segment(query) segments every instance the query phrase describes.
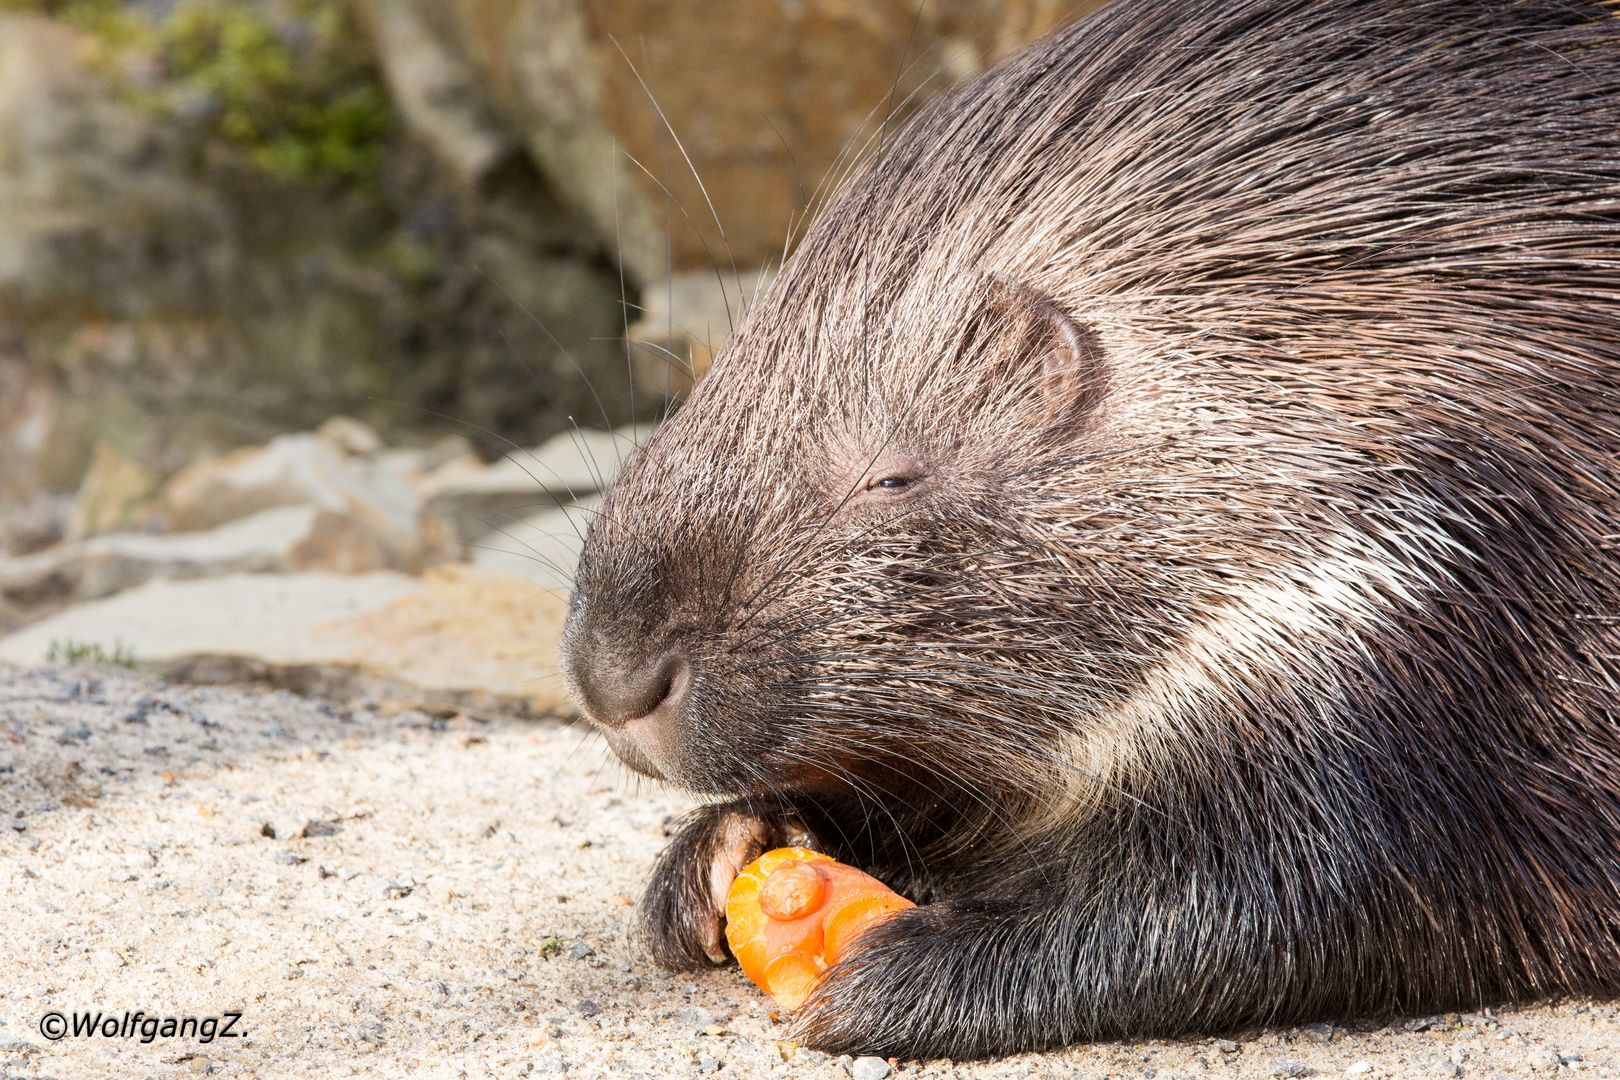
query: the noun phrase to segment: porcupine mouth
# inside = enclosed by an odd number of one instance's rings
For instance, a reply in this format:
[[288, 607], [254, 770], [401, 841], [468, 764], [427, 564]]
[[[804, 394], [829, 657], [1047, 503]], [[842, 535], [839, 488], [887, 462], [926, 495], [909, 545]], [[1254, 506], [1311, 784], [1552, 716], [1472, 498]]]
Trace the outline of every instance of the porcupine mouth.
[[625, 730], [612, 728], [605, 725], [597, 725], [609, 746], [621, 761], [636, 772], [658, 781], [665, 781], [669, 778], [646, 754], [637, 743], [633, 735], [627, 734]]

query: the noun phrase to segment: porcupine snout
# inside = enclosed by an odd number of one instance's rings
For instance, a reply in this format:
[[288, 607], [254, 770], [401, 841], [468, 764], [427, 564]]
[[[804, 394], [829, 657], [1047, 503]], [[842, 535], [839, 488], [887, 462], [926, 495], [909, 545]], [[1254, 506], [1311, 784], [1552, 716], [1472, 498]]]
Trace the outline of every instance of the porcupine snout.
[[564, 680], [587, 719], [599, 727], [618, 756], [638, 771], [660, 779], [666, 775], [672, 735], [682, 720], [694, 680], [693, 664], [680, 647], [591, 619], [588, 605], [572, 610], [560, 649], [560, 667]]

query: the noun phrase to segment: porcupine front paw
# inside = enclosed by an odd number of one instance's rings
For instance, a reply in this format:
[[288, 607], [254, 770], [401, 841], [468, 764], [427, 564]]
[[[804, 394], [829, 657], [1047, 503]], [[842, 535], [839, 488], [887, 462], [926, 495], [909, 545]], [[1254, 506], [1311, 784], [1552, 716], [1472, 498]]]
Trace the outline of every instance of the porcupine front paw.
[[989, 903], [960, 899], [904, 910], [866, 930], [824, 975], [794, 1018], [794, 1035], [802, 1044], [828, 1053], [970, 1060], [1042, 1045], [1061, 1045], [1072, 1033], [1063, 998], [1042, 976], [1069, 965], [1050, 962], [1061, 958], [1062, 937], [1048, 941], [1035, 925]]
[[764, 817], [737, 802], [700, 807], [686, 817], [669, 847], [660, 856], [641, 904], [641, 926], [656, 963], [670, 970], [689, 970], [727, 962], [731, 958], [723, 938], [722, 921], [727, 895], [737, 872], [765, 851], [779, 846], [821, 847], [800, 819], [786, 815]]

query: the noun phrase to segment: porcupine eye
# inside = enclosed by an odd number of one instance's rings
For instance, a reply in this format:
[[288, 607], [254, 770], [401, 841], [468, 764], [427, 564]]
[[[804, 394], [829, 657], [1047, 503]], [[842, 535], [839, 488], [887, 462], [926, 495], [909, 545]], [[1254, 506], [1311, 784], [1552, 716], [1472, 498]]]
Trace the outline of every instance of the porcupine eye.
[[918, 483], [918, 477], [903, 475], [891, 475], [881, 477], [870, 482], [862, 493], [869, 499], [875, 499], [880, 502], [896, 500], [911, 493]]
[[884, 504], [909, 498], [925, 488], [930, 472], [922, 463], [906, 454], [895, 453], [883, 455], [887, 460], [869, 462], [865, 480], [857, 480], [850, 495], [857, 504], [869, 503]]

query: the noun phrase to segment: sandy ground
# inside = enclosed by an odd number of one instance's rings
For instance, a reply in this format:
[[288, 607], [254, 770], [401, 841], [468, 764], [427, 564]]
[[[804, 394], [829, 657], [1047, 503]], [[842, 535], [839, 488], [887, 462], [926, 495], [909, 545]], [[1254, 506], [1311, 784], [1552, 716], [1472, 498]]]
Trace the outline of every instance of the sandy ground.
[[[636, 783], [595, 740], [561, 723], [451, 717], [260, 690], [166, 685], [114, 669], [0, 669], [0, 1077], [341, 1076], [515, 1077], [559, 1073], [572, 1077], [738, 1076], [845, 1077], [851, 1064], [790, 1048], [765, 999], [732, 968], [691, 977], [653, 971], [630, 932], [632, 904], [682, 798]], [[1285, 1075], [1543, 1077], [1620, 1075], [1620, 1022], [1615, 1005], [1580, 1001], [1486, 1014], [1233, 1034], [1226, 1040], [1097, 1045], [988, 1063], [897, 1062], [899, 1076], [1216, 1078]], [[69, 1025], [59, 1042], [41, 1032], [53, 1012]], [[196, 1031], [161, 1024], [197, 1017]], [[83, 1031], [98, 1013], [106, 1031]]]

